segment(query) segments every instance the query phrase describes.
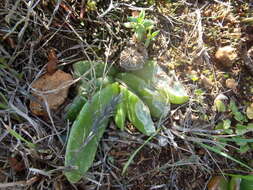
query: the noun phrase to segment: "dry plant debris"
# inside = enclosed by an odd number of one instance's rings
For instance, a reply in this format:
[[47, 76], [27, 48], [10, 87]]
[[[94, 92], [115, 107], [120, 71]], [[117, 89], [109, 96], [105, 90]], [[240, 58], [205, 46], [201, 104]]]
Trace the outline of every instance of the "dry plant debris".
[[10, 157], [8, 160], [11, 168], [15, 171], [18, 172], [20, 172], [26, 169], [25, 165], [23, 161], [18, 161], [17, 158], [13, 157]]
[[56, 54], [55, 49], [51, 48], [53, 49], [50, 49], [48, 56], [48, 61], [47, 66], [46, 70], [47, 68], [47, 73], [51, 75], [55, 73], [57, 70], [58, 59]]

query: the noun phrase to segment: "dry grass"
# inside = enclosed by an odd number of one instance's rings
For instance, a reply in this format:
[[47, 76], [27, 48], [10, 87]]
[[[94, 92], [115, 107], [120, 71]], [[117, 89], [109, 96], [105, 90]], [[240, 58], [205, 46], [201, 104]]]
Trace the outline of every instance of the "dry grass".
[[[225, 74], [237, 79], [243, 84], [247, 77], [252, 85], [252, 80], [245, 70], [240, 56], [235, 66], [229, 71], [220, 68], [216, 63], [214, 57], [215, 51], [218, 47], [231, 44], [239, 50], [242, 45], [244, 26], [240, 22], [240, 17], [248, 17], [249, 3], [240, 1], [205, 1], [197, 3], [193, 1], [180, 1], [172, 3], [167, 3], [162, 0], [152, 3], [125, 1], [98, 1], [95, 10], [88, 6], [86, 1], [61, 0], [57, 1], [35, 0], [5, 0], [0, 2], [0, 126], [0, 189], [120, 189], [124, 190], [131, 189], [205, 189], [211, 175], [226, 170], [226, 172], [245, 172], [238, 166], [222, 157], [200, 147], [195, 143], [204, 142], [210, 144], [218, 144], [213, 137], [221, 132], [213, 129], [218, 122], [232, 116], [218, 114], [211, 108], [214, 99], [219, 93], [224, 93], [234, 98], [244, 106], [244, 102], [252, 101], [252, 93], [247, 85], [242, 92], [239, 86], [236, 92], [224, 86]], [[132, 152], [145, 142], [146, 137], [133, 130], [129, 124], [127, 132], [118, 132], [112, 122], [102, 141], [94, 164], [85, 178], [79, 184], [69, 184], [63, 175], [64, 167], [64, 157], [67, 136], [72, 124], [64, 120], [64, 108], [74, 97], [76, 93], [70, 93], [68, 101], [58, 110], [50, 114], [50, 118], [42, 118], [32, 114], [29, 109], [29, 102], [35, 98], [31, 96], [31, 83], [45, 72], [45, 66], [47, 62], [47, 54], [50, 48], [55, 48], [60, 63], [58, 67], [67, 72], [72, 72], [71, 64], [81, 59], [90, 60], [102, 60], [109, 64], [118, 64], [119, 53], [131, 36], [131, 32], [122, 26], [132, 11], [145, 9], [148, 15], [157, 22], [157, 27], [160, 31], [158, 38], [149, 48], [149, 55], [166, 69], [174, 69], [191, 96], [191, 100], [186, 104], [172, 108], [172, 112], [163, 123], [163, 127], [158, 135], [141, 150], [129, 167], [125, 176], [121, 175], [122, 168]], [[25, 141], [11, 135], [10, 128], [29, 142], [36, 145], [33, 150]], [[199, 75], [203, 75], [212, 81], [212, 87], [204, 86]], [[200, 95], [193, 92], [201, 88], [205, 93]], [[191, 75], [197, 75], [198, 81], [192, 81]], [[81, 78], [77, 78], [71, 85], [75, 88], [76, 82]], [[232, 153], [233, 147], [227, 147]], [[245, 96], [244, 91], [250, 95]]]

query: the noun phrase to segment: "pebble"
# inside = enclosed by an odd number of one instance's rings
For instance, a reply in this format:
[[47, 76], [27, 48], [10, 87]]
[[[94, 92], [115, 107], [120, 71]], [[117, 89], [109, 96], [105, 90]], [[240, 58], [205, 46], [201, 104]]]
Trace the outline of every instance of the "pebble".
[[230, 46], [226, 46], [222, 47], [218, 48], [218, 49], [215, 54], [215, 57], [219, 64], [224, 67], [232, 67], [233, 65], [233, 64], [238, 56], [236, 52], [236, 49]]
[[226, 83], [226, 86], [227, 88], [235, 90], [237, 88], [238, 84], [234, 79], [230, 78], [228, 79], [227, 79], [225, 83]]
[[46, 101], [50, 110], [57, 110], [59, 106], [63, 104], [66, 99], [67, 98], [70, 85], [69, 85], [73, 80], [71, 75], [60, 70], [57, 70], [56, 72], [51, 75], [47, 73], [42, 76], [32, 84], [32, 88], [42, 92], [50, 91], [50, 92], [43, 95], [35, 92], [33, 90], [32, 95], [37, 98], [37, 101], [31, 101], [30, 104], [30, 108], [33, 113], [37, 115], [41, 115], [46, 116], [48, 112], [41, 106], [45, 103], [45, 99]]

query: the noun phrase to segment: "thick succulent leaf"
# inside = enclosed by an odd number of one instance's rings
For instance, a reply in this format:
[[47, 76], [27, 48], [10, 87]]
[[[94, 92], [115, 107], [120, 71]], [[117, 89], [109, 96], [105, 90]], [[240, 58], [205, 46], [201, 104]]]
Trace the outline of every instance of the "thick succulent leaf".
[[240, 190], [240, 187], [241, 179], [237, 177], [232, 177], [229, 183], [229, 187], [228, 190]]
[[138, 26], [135, 30], [135, 35], [137, 39], [139, 42], [143, 41], [143, 40], [145, 36], [146, 31], [144, 27], [142, 25], [138, 25]]
[[214, 103], [215, 109], [219, 112], [225, 112], [227, 108], [226, 107], [226, 101], [228, 100], [227, 96], [223, 95], [224, 94], [220, 94], [215, 98]]
[[116, 113], [115, 111], [114, 119], [116, 126], [122, 130], [124, 130], [125, 122], [127, 114], [127, 109], [126, 105], [127, 101], [127, 89], [121, 85], [120, 86], [120, 101], [116, 108]]
[[156, 89], [165, 97], [172, 103], [177, 104], [181, 104], [187, 102], [189, 99], [189, 97], [183, 86], [178, 80], [174, 74], [170, 75], [170, 76], [165, 73], [162, 69], [155, 61], [151, 60], [150, 60], [144, 65], [143, 69], [138, 70], [133, 72], [135, 75], [141, 78], [151, 85]]
[[142, 101], [139, 97], [132, 92], [126, 89], [126, 93], [127, 99], [126, 103], [127, 109], [127, 115], [130, 122], [140, 131], [144, 134], [150, 136], [148, 135], [152, 135], [156, 130], [153, 121], [152, 121], [149, 109]]
[[177, 78], [174, 73], [175, 72], [171, 72], [170, 76], [169, 76], [159, 67], [155, 77], [154, 87], [160, 92], [167, 98], [168, 98], [171, 103], [176, 104], [181, 104], [186, 103], [189, 99], [189, 97], [184, 87], [180, 81], [179, 82]]
[[129, 73], [119, 73], [116, 77], [122, 82], [125, 84], [136, 93], [149, 108], [150, 112], [153, 117], [158, 118], [165, 117], [168, 113], [170, 110], [170, 104], [167, 99], [162, 96], [158, 91], [153, 88], [150, 87], [145, 81], [133, 74]]
[[128, 22], [124, 23], [124, 26], [127, 28], [133, 28], [134, 26], [135, 25], [131, 22]]
[[152, 29], [154, 26], [154, 21], [153, 20], [145, 19], [143, 22], [144, 27], [147, 29]]
[[242, 179], [240, 185], [240, 190], [253, 190], [253, 180], [250, 180]]
[[65, 172], [66, 177], [70, 182], [74, 183], [79, 181], [91, 166], [95, 157], [100, 138], [101, 138], [107, 125], [110, 114], [107, 107], [111, 105], [114, 98], [119, 94], [119, 90], [118, 83], [114, 83], [109, 85], [100, 91], [95, 94], [92, 99], [85, 104], [72, 126], [67, 145], [65, 157], [65, 167], [75, 167], [71, 170]]
[[74, 121], [78, 115], [82, 108], [85, 104], [87, 101], [87, 99], [82, 96], [78, 95], [79, 96], [76, 96], [71, 104], [66, 107], [67, 112], [66, 115], [66, 119], [69, 119], [70, 121]]
[[139, 22], [138, 21], [137, 17], [128, 17], [128, 21], [135, 23]]
[[138, 17], [137, 18], [138, 22], [141, 23], [142, 23], [143, 19], [144, 21], [145, 15], [145, 11], [143, 10], [142, 9]]
[[156, 30], [158, 31], [153, 32], [151, 35], [152, 38], [154, 38], [159, 34], [160, 30]]
[[139, 77], [144, 80], [147, 84], [151, 84], [154, 80], [154, 78], [157, 72], [158, 67], [157, 62], [152, 60], [148, 60], [144, 65], [143, 68], [135, 71], [130, 72], [132, 73], [138, 77]]
[[106, 74], [112, 76], [113, 76], [117, 73], [117, 69], [115, 67], [107, 65], [107, 64], [103, 62], [89, 61], [83, 60], [85, 61], [79, 61], [73, 64], [74, 73], [76, 77], [79, 77], [86, 73], [85, 78], [91, 79], [94, 78], [98, 78], [103, 76]]

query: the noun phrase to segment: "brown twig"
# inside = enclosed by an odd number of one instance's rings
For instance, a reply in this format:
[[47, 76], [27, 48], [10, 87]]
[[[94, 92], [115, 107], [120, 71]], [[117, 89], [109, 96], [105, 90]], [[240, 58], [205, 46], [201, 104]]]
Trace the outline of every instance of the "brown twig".
[[55, 49], [53, 48], [51, 49], [50, 50], [48, 56], [48, 61], [46, 69], [48, 74], [52, 75], [53, 74], [56, 72], [58, 63], [58, 60]]

